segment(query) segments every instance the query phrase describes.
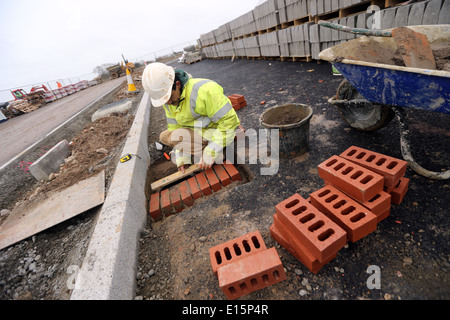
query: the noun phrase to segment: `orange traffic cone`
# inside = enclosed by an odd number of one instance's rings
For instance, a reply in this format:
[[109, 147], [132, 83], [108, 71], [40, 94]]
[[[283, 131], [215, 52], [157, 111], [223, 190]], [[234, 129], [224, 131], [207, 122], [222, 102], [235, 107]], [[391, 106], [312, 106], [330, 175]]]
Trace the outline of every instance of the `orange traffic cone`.
[[134, 93], [139, 91], [137, 89], [133, 82], [129, 68], [126, 68], [126, 72], [128, 85], [128, 92], [130, 93]]

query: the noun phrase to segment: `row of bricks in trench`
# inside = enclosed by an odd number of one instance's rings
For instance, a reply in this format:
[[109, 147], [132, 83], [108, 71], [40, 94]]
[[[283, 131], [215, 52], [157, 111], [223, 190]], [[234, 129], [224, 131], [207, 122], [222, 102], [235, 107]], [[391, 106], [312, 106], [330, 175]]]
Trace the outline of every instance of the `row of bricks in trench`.
[[[355, 242], [376, 230], [378, 223], [389, 216], [392, 203], [397, 205], [401, 203], [409, 186], [409, 179], [405, 177], [407, 162], [357, 147], [352, 146], [338, 156], [333, 156], [318, 166], [319, 175], [326, 182], [324, 187], [312, 193], [307, 200], [296, 193], [276, 205], [272, 224], [269, 229], [271, 237], [303, 264], [313, 273], [317, 273], [327, 263], [337, 257], [337, 252], [349, 242]], [[209, 250], [212, 269], [219, 282], [220, 287], [228, 299], [235, 299], [286, 279], [285, 271], [275, 248], [267, 249], [258, 230], [214, 247]]]
[[[222, 165], [215, 165], [212, 169], [199, 173], [195, 176], [174, 186], [151, 195], [150, 204], [150, 216], [156, 221], [175, 212], [180, 212], [185, 208], [193, 205], [195, 200], [201, 197], [210, 195], [231, 183], [233, 181], [241, 180], [241, 176], [235, 167], [231, 163], [227, 162]], [[248, 105], [243, 95], [235, 94], [228, 96], [234, 110], [239, 110]]]
[[240, 173], [230, 161], [226, 160], [223, 164], [216, 164], [211, 168], [200, 172], [195, 175], [172, 186], [152, 194], [150, 198], [149, 207], [149, 212], [154, 221], [161, 220], [164, 216], [168, 216], [175, 212], [180, 212], [188, 207], [193, 206], [195, 200], [204, 196], [207, 196], [218, 191], [223, 187], [227, 186], [233, 182], [242, 180]]

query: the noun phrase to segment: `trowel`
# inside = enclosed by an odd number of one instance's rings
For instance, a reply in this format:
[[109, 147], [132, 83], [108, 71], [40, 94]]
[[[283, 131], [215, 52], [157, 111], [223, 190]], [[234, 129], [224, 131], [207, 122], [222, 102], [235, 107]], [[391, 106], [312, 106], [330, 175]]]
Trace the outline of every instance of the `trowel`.
[[404, 63], [406, 67], [410, 67], [436, 70], [436, 65], [435, 60], [427, 36], [421, 33], [416, 32], [407, 27], [400, 27], [390, 30], [378, 30], [372, 29], [352, 28], [345, 26], [321, 20], [317, 23], [322, 26], [334, 29], [340, 31], [369, 36], [392, 37], [395, 41], [397, 45], [399, 53], [402, 57]]

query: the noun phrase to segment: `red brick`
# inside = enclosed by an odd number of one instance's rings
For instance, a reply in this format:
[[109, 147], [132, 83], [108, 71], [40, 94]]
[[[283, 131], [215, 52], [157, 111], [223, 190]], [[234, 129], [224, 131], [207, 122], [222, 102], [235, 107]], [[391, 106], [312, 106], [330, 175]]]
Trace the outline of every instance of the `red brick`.
[[298, 194], [293, 195], [275, 206], [277, 214], [283, 223], [295, 237], [299, 239], [307, 248], [320, 262], [324, 263], [346, 244], [347, 240], [347, 233], [323, 213], [317, 209]]
[[242, 177], [240, 175], [238, 171], [232, 163], [228, 160], [226, 160], [223, 164], [223, 166], [227, 172], [230, 176], [233, 182], [234, 181], [238, 181], [242, 180]]
[[170, 200], [172, 204], [175, 211], [180, 212], [184, 209], [183, 205], [182, 205], [179, 187], [179, 185], [177, 184], [169, 189]]
[[407, 161], [402, 160], [379, 153], [364, 149], [356, 146], [352, 146], [342, 153], [340, 156], [346, 159], [358, 164], [379, 174], [384, 177], [384, 185], [389, 186], [395, 186], [399, 180], [406, 173]]
[[386, 211], [382, 213], [378, 216], [377, 217], [377, 223], [381, 222], [383, 220], [389, 216], [390, 214], [390, 208], [391, 210], [390, 206]]
[[212, 190], [210, 185], [207, 179], [206, 178], [205, 174], [202, 170], [202, 172], [198, 173], [195, 177], [198, 182], [200, 189], [202, 192], [204, 196], [206, 196], [212, 194]]
[[243, 95], [235, 94], [229, 96], [228, 97], [230, 100], [232, 104], [239, 104], [246, 101], [245, 100], [245, 99]]
[[172, 210], [170, 198], [169, 189], [165, 189], [161, 191], [161, 199], [160, 197], [161, 205], [161, 209], [163, 213], [167, 216], [171, 214], [172, 212]]
[[187, 180], [190, 190], [191, 193], [194, 199], [194, 200], [202, 197], [203, 196], [201, 191], [198, 185], [197, 181], [195, 177], [192, 177]]
[[391, 202], [397, 205], [401, 204], [402, 201], [408, 189], [409, 185], [409, 179], [405, 177], [402, 177], [398, 183], [391, 192]]
[[391, 195], [383, 191], [379, 192], [379, 193], [369, 200], [361, 204], [367, 208], [378, 217], [389, 209], [391, 205]]
[[343, 158], [335, 155], [318, 165], [319, 176], [330, 183], [335, 187], [360, 202], [364, 202], [374, 197], [378, 193], [383, 190], [384, 179], [381, 175]]
[[181, 181], [183, 182], [179, 183], [179, 187], [181, 199], [184, 205], [188, 206], [192, 206], [194, 204], [194, 200], [190, 192], [189, 187], [187, 181]]
[[377, 217], [368, 209], [345, 194], [341, 192], [332, 186], [328, 185], [310, 194], [311, 202], [314, 206], [324, 213], [347, 232], [348, 241], [355, 242], [372, 232], [376, 230], [377, 224]]
[[217, 276], [217, 270], [221, 267], [228, 264], [232, 263], [238, 260], [248, 256], [267, 249], [263, 239], [259, 231], [254, 231], [242, 236], [234, 239], [213, 247], [209, 249], [210, 259], [212, 267], [213, 273]]
[[216, 192], [220, 190], [221, 188], [221, 186], [219, 181], [216, 175], [212, 169], [212, 168], [208, 169], [207, 169], [204, 171], [210, 185], [214, 192]]
[[271, 248], [251, 255], [232, 263], [219, 268], [218, 271], [219, 286], [229, 300], [235, 299], [282, 281], [286, 279], [285, 271], [277, 252], [275, 248]]
[[280, 220], [276, 214], [272, 216], [274, 221], [269, 229], [271, 237], [294, 256], [298, 260], [304, 265], [312, 272], [315, 274], [327, 263], [336, 257], [336, 254], [330, 257], [327, 261], [323, 263], [319, 262], [317, 258], [298, 240]]
[[228, 174], [224, 168], [221, 164], [217, 164], [213, 166], [213, 168], [223, 187], [224, 187], [230, 184], [231, 183], [231, 179]]
[[396, 185], [392, 186], [386, 186], [386, 184], [383, 188], [383, 191], [389, 194], [394, 190], [395, 186]]
[[151, 194], [151, 198], [149, 204], [149, 212], [154, 221], [158, 221], [158, 220], [162, 219], [162, 215], [160, 207], [160, 192], [159, 192]]

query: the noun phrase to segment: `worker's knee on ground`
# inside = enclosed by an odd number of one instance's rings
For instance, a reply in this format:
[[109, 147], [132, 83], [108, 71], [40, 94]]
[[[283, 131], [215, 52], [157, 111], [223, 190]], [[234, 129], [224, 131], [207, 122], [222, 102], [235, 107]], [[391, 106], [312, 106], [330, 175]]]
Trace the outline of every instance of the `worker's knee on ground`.
[[173, 146], [173, 145], [170, 140], [171, 133], [167, 130], [162, 131], [159, 138], [161, 143], [168, 146]]
[[170, 142], [174, 144], [176, 144], [184, 141], [185, 142], [190, 142], [193, 136], [191, 132], [193, 130], [190, 130], [185, 128], [181, 128], [175, 130], [170, 133]]

